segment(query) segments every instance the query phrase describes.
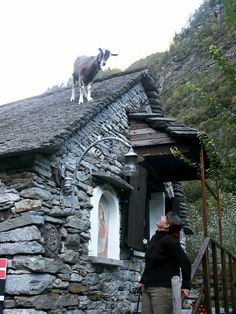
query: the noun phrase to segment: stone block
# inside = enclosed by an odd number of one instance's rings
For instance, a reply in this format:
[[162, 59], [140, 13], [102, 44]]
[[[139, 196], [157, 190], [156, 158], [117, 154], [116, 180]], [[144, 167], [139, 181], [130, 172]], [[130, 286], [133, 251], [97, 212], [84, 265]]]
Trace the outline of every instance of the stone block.
[[34, 272], [38, 272], [42, 273], [43, 272], [52, 273], [56, 273], [58, 272], [62, 273], [67, 274], [71, 273], [71, 268], [69, 265], [65, 264], [60, 260], [56, 258], [50, 258], [44, 257], [40, 255], [35, 256], [25, 255], [18, 255], [13, 258], [12, 264], [12, 268], [17, 269], [23, 269], [28, 270]]
[[46, 289], [50, 287], [52, 287], [52, 285], [56, 277], [48, 274], [23, 274], [21, 275], [8, 275], [6, 280], [5, 293], [12, 295], [36, 295], [41, 293]]
[[20, 200], [20, 197], [18, 193], [17, 192], [17, 191], [12, 190], [8, 190], [2, 187], [0, 189], [0, 203], [1, 205], [6, 204], [15, 204], [13, 203]]
[[31, 254], [44, 253], [44, 248], [41, 244], [36, 241], [24, 241], [24, 242], [4, 243], [0, 244], [0, 255], [4, 256], [8, 255], [25, 254]]
[[6, 220], [2, 222], [0, 222], [0, 232], [6, 231], [14, 229], [28, 225], [34, 224], [38, 225], [38, 224], [40, 225], [44, 223], [44, 219], [42, 216], [36, 215], [32, 215], [26, 214], [28, 215], [22, 215], [22, 216]]
[[15, 203], [15, 212], [18, 213], [33, 210], [37, 211], [38, 210], [42, 209], [42, 202], [39, 200], [25, 199]]
[[18, 309], [7, 309], [3, 310], [3, 314], [47, 314], [47, 312], [39, 310], [38, 312], [38, 310], [30, 309], [22, 309], [16, 308]]
[[66, 238], [65, 245], [68, 249], [71, 249], [75, 251], [79, 251], [80, 243], [80, 236], [77, 234], [68, 234]]
[[25, 198], [34, 199], [42, 200], [47, 201], [51, 199], [52, 199], [52, 194], [48, 191], [45, 189], [44, 189], [37, 187], [31, 187], [33, 188], [28, 188], [21, 191], [20, 195]]
[[15, 297], [16, 301], [19, 306], [26, 307], [33, 307], [37, 309], [54, 310], [60, 308], [72, 306], [76, 306], [79, 304], [79, 300], [77, 295], [72, 294], [68, 293], [63, 294], [51, 293], [47, 293], [47, 294], [30, 297]]
[[9, 231], [1, 233], [0, 238], [0, 242], [10, 242], [25, 241], [40, 240], [41, 238], [41, 234], [37, 227], [35, 226], [27, 226], [29, 227], [19, 228]]
[[74, 283], [70, 283], [69, 286], [69, 290], [71, 293], [78, 294], [87, 294], [88, 292], [88, 288], [80, 283], [78, 283], [72, 282]]

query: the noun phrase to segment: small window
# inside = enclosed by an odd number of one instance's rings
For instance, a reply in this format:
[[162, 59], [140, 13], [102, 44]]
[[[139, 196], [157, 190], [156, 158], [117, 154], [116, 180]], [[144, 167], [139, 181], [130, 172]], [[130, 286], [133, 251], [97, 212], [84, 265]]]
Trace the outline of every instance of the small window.
[[112, 187], [108, 186], [101, 187], [95, 187], [93, 197], [91, 198], [91, 202], [93, 206], [91, 213], [90, 219], [91, 223], [91, 239], [89, 245], [89, 255], [92, 256], [119, 260], [120, 256], [120, 222], [119, 205], [119, 201], [116, 193]]

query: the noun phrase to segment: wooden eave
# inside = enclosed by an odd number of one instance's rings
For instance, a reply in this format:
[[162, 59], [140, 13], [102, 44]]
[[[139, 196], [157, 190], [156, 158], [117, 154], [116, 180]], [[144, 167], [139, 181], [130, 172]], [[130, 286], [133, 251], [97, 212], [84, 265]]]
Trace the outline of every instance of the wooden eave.
[[199, 152], [200, 146], [196, 134], [188, 137], [182, 136], [172, 137], [164, 128], [160, 129], [154, 129], [147, 122], [134, 120], [131, 119], [130, 130], [130, 136], [131, 144], [137, 154], [145, 158], [144, 166], [149, 170], [149, 172], [155, 181], [180, 181], [198, 179], [198, 174], [195, 168], [190, 166], [183, 161], [173, 156], [170, 149], [176, 147], [180, 153], [195, 163], [199, 163]]

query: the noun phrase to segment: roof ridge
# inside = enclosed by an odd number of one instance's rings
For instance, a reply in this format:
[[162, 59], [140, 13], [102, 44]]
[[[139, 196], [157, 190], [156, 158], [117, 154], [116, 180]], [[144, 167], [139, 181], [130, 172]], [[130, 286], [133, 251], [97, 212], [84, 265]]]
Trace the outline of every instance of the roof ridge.
[[146, 68], [139, 68], [132, 70], [127, 70], [114, 73], [104, 77], [98, 78], [94, 80], [95, 84], [97, 82], [102, 82], [112, 78], [114, 78], [127, 75], [138, 73], [140, 72], [140, 74], [143, 73], [148, 73], [148, 68], [144, 67]]

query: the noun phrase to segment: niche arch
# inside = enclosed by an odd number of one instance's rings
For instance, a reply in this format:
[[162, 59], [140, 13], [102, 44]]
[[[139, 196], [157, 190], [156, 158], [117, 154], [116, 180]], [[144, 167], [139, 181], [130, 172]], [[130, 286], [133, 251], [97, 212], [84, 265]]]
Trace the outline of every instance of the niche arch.
[[120, 221], [119, 200], [116, 192], [111, 186], [107, 185], [102, 186], [97, 186], [94, 190], [93, 196], [91, 199], [91, 204], [94, 205], [90, 215], [91, 231], [91, 238], [89, 244], [89, 255], [92, 256], [111, 259], [120, 260]]

